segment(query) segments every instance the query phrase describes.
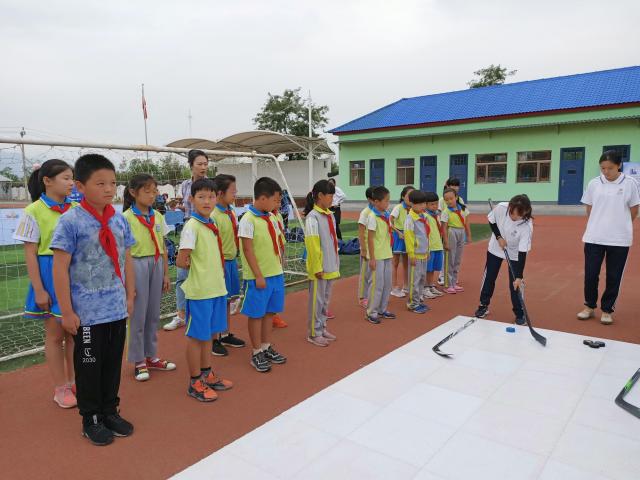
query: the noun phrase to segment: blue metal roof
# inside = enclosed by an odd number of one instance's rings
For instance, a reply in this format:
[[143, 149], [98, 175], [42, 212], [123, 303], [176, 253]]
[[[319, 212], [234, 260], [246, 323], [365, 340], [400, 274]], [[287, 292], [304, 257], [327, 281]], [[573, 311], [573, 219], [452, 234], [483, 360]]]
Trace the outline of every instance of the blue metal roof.
[[366, 130], [478, 119], [485, 117], [507, 116], [549, 111], [593, 107], [640, 102], [640, 65], [623, 68], [506, 84], [403, 99], [347, 123], [330, 131], [336, 134]]

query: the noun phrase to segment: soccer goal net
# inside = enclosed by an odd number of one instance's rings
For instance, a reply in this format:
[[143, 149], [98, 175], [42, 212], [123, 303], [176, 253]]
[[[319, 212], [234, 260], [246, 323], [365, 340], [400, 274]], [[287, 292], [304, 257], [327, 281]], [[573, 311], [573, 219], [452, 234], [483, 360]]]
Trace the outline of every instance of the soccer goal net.
[[[179, 209], [182, 198], [182, 183], [191, 176], [186, 159], [186, 149], [163, 147], [125, 146], [63, 142], [49, 144], [45, 141], [31, 141], [25, 144], [11, 143], [11, 139], [0, 139], [0, 362], [42, 351], [44, 347], [44, 326], [42, 321], [23, 318], [24, 303], [29, 284], [22, 243], [12, 239], [24, 209], [31, 201], [26, 185], [25, 177], [46, 160], [56, 158], [61, 159], [72, 165], [79, 156], [88, 153], [100, 153], [112, 161], [117, 169], [117, 193], [114, 202], [117, 211], [121, 211], [125, 187], [132, 176], [138, 173], [150, 173], [157, 179], [159, 194], [155, 208], [164, 213], [171, 230], [167, 237], [174, 245], [178, 246], [183, 219]], [[240, 216], [251, 201], [252, 184], [255, 179], [262, 176], [273, 177], [286, 191], [288, 183], [274, 157], [266, 155], [205, 151], [211, 159], [208, 176], [212, 177], [219, 173], [235, 173], [240, 189], [236, 211]], [[306, 276], [303, 256], [304, 246], [300, 215], [288, 197], [282, 207], [287, 239], [284, 258], [285, 277], [287, 284], [303, 281]], [[175, 314], [175, 266], [170, 260], [171, 291], [162, 295], [161, 320], [167, 320]]]

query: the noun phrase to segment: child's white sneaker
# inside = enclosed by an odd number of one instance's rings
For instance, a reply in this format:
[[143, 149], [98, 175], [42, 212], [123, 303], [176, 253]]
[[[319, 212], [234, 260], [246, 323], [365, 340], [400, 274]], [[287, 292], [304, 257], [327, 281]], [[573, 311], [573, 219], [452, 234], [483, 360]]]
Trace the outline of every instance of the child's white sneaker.
[[394, 297], [402, 298], [406, 296], [402, 289], [398, 288], [393, 288], [391, 291], [391, 295], [396, 296]]
[[603, 325], [609, 325], [613, 323], [613, 318], [611, 313], [603, 312], [600, 320]]
[[185, 326], [186, 324], [185, 320], [176, 315], [171, 321], [163, 326], [164, 331], [172, 331], [177, 329], [177, 328]]
[[431, 286], [430, 289], [432, 293], [435, 297], [440, 297], [444, 296], [444, 293], [434, 286]]
[[577, 318], [581, 320], [587, 320], [594, 317], [595, 316], [594, 309], [587, 307], [581, 311], [577, 314]]
[[432, 299], [438, 297], [438, 295], [434, 294], [431, 289], [430, 287], [425, 287], [423, 290], [423, 294], [424, 298], [428, 299]]

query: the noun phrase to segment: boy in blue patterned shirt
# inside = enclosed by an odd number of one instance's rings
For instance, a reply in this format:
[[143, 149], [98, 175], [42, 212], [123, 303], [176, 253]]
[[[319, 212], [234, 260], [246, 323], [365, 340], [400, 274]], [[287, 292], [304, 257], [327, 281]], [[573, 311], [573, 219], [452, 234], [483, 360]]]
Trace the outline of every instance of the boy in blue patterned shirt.
[[133, 431], [133, 426], [119, 415], [119, 390], [122, 358], [126, 334], [126, 318], [132, 313], [135, 281], [130, 247], [135, 244], [128, 222], [121, 214], [115, 212], [111, 202], [116, 192], [115, 166], [106, 158], [97, 154], [86, 154], [77, 160], [74, 173], [77, 185], [84, 198], [78, 208], [72, 209], [60, 217], [50, 247], [54, 251], [53, 273], [56, 295], [59, 301], [63, 328], [74, 335], [74, 361], [79, 412], [83, 419], [83, 435], [96, 445], [106, 445], [112, 442], [115, 436], [129, 436]]

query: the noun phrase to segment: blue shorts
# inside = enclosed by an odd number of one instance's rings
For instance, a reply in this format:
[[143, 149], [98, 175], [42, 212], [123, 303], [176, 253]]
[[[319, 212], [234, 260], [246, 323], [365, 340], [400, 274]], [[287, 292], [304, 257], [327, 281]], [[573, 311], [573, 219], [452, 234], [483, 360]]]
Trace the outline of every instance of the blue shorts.
[[427, 272], [442, 271], [444, 260], [444, 254], [443, 250], [439, 250], [435, 251], [431, 251], [427, 264]]
[[223, 332], [227, 330], [227, 302], [226, 295], [209, 299], [195, 300], [186, 300], [185, 310], [187, 326], [184, 335], [202, 341], [207, 341], [212, 339], [213, 335]]
[[406, 246], [404, 238], [401, 238], [396, 230], [394, 230], [392, 234], [392, 238], [393, 242], [392, 251], [395, 254], [406, 254]]
[[232, 260], [225, 260], [224, 269], [225, 281], [227, 292], [228, 298], [235, 297], [239, 296], [240, 292], [240, 280], [238, 271], [237, 258]]
[[284, 309], [284, 299], [285, 295], [284, 274], [265, 278], [267, 288], [261, 289], [256, 288], [255, 280], [245, 280], [245, 294], [241, 309], [241, 313], [255, 319], [262, 318], [268, 313], [281, 313]]
[[61, 315], [54, 287], [52, 266], [53, 268], [53, 255], [39, 255], [37, 258], [39, 267], [41, 280], [44, 288], [51, 300], [51, 307], [47, 310], [43, 310], [38, 307], [35, 300], [35, 291], [30, 283], [25, 303], [24, 314], [25, 318], [44, 319], [54, 316], [61, 320]]

